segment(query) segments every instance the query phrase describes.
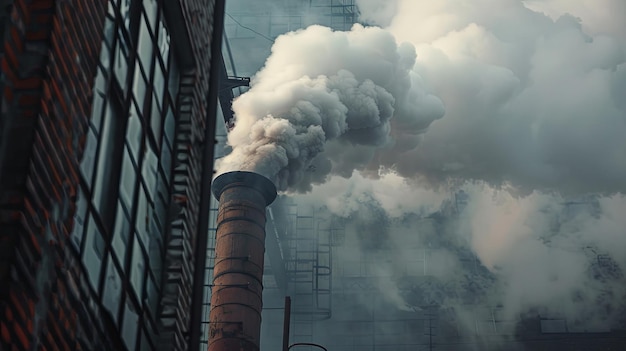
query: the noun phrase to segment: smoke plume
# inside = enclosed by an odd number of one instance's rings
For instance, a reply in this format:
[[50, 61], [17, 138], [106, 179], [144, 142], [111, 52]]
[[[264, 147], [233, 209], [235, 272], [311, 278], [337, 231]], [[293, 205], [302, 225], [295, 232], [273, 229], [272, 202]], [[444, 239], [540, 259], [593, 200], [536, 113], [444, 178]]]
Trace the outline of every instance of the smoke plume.
[[370, 163], [378, 150], [383, 148], [394, 149], [392, 118], [402, 125], [404, 134], [416, 135], [433, 121], [443, 115], [443, 105], [439, 99], [427, 93], [420, 84], [420, 79], [411, 69], [415, 63], [416, 53], [411, 44], [398, 44], [390, 33], [379, 28], [355, 25], [351, 32], [334, 32], [325, 27], [315, 26], [278, 37], [272, 49], [272, 54], [261, 71], [253, 78], [250, 90], [234, 101], [233, 107], [236, 117], [236, 127], [230, 132], [228, 140], [233, 149], [232, 153], [223, 159], [219, 167], [221, 172], [232, 170], [248, 170], [260, 173], [275, 181], [280, 190], [310, 191], [311, 184], [324, 182], [328, 174], [338, 174], [349, 177], [355, 169], [362, 169]]
[[[284, 192], [310, 192], [295, 196], [298, 203], [330, 212], [346, 224], [348, 245], [332, 249], [338, 260], [359, 268], [362, 257], [373, 257], [377, 264], [368, 271], [381, 279], [377, 293], [404, 314], [432, 305], [454, 309], [470, 330], [476, 327], [474, 308], [499, 306], [506, 321], [518, 321], [526, 312], [567, 319], [569, 331], [602, 330], [625, 326], [626, 203], [626, 3], [620, 0], [582, 1], [550, 0], [440, 0], [358, 0], [363, 22], [385, 28], [356, 26], [347, 33], [314, 26], [277, 38], [270, 57], [251, 83], [251, 89], [233, 103], [237, 124], [228, 136], [233, 152], [221, 161], [219, 172], [241, 169], [259, 172], [274, 180]], [[423, 271], [421, 280], [406, 279], [406, 275], [417, 270]]]

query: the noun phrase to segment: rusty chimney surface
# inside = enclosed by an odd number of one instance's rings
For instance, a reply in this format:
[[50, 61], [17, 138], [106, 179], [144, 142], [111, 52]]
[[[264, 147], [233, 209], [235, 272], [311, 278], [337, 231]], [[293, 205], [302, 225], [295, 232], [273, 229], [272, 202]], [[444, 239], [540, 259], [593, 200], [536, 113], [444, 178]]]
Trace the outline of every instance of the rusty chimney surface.
[[259, 350], [260, 340], [262, 297], [262, 280], [264, 263], [265, 241], [266, 206], [272, 203], [277, 195], [275, 186], [270, 180], [256, 173], [241, 171], [223, 173], [215, 179], [212, 187], [213, 193], [219, 201], [217, 221], [216, 242], [210, 317], [208, 351], [255, 351]]

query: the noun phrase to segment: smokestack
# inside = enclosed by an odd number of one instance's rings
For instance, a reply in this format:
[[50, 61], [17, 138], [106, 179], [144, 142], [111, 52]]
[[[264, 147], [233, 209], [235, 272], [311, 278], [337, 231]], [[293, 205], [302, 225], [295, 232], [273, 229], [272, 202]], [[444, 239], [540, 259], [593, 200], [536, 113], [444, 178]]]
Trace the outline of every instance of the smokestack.
[[216, 254], [214, 268], [210, 318], [208, 351], [259, 351], [262, 301], [262, 281], [264, 262], [265, 240], [266, 207], [276, 199], [276, 187], [270, 180], [259, 174], [251, 172], [236, 171], [222, 174], [214, 180], [212, 190], [219, 202], [216, 237]]

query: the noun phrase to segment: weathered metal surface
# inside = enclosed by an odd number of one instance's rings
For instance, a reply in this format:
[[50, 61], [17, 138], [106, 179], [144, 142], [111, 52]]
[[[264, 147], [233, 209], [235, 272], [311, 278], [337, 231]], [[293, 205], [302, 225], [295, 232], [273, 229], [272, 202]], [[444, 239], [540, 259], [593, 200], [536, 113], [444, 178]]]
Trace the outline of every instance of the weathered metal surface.
[[259, 349], [260, 339], [262, 299], [262, 282], [265, 246], [265, 226], [266, 220], [265, 207], [276, 198], [276, 190], [272, 182], [260, 175], [249, 172], [230, 172], [220, 176], [214, 181], [213, 192], [220, 202], [217, 220], [216, 243], [209, 331], [209, 351], [226, 351], [231, 350], [250, 351]]

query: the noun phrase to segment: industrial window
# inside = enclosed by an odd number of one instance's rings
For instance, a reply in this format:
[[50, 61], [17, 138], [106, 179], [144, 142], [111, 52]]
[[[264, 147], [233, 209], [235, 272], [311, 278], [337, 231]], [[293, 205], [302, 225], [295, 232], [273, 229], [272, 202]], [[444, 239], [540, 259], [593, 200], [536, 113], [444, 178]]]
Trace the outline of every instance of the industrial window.
[[126, 249], [128, 245], [129, 236], [130, 232], [130, 223], [128, 215], [122, 203], [118, 203], [115, 224], [112, 236], [112, 246], [116, 256], [119, 261], [123, 264], [125, 260]]
[[145, 190], [143, 186], [139, 186], [139, 194], [137, 206], [137, 211], [136, 218], [135, 227], [138, 233], [140, 239], [144, 245], [147, 240], [150, 209], [153, 206], [150, 206], [147, 198]]
[[134, 162], [130, 154], [128, 147], [125, 147], [124, 150], [121, 173], [120, 188], [120, 199], [124, 204], [127, 208], [131, 208], [133, 202], [136, 185], [136, 174], [137, 170]]
[[104, 283], [103, 300], [104, 307], [109, 311], [116, 326], [119, 322], [118, 318], [119, 314], [120, 303], [122, 296], [122, 282], [121, 275], [112, 257], [109, 256]]
[[79, 188], [77, 195], [76, 207], [76, 211], [74, 217], [74, 226], [71, 235], [71, 242], [76, 251], [80, 252], [86, 221], [87, 209], [88, 200], [87, 200], [83, 191]]
[[100, 271], [102, 264], [102, 248], [103, 240], [102, 235], [95, 222], [92, 216], [89, 216], [84, 246], [82, 254], [82, 262], [86, 269], [89, 282], [94, 290], [98, 291], [99, 287]]
[[122, 137], [125, 124], [120, 114], [119, 109], [112, 104], [107, 104], [107, 109], [100, 138], [100, 147], [99, 145], [95, 182], [93, 189], [93, 202], [99, 214], [102, 221], [105, 225], [112, 222], [120, 170], [120, 159], [122, 155], [123, 148]]
[[131, 257], [130, 276], [130, 281], [134, 291], [139, 299], [143, 293], [143, 283], [145, 275], [145, 256], [141, 247], [137, 241], [135, 240]]
[[145, 15], [143, 15], [140, 21], [137, 50], [139, 61], [146, 72], [149, 72], [151, 68], [151, 64], [153, 56], [153, 41]]
[[159, 291], [157, 283], [149, 274], [146, 281], [145, 301], [153, 316], [156, 316], [157, 312], [158, 305]]
[[83, 153], [83, 157], [80, 166], [81, 173], [83, 178], [89, 187], [93, 181], [94, 168], [96, 157], [96, 153], [98, 145], [97, 137], [90, 127], [88, 130], [85, 146]]
[[145, 101], [147, 86], [147, 82], [146, 75], [143, 71], [142, 65], [137, 61], [135, 65], [135, 70], [133, 84], [133, 95], [137, 105], [140, 111], [143, 111], [143, 108]]
[[132, 303], [131, 299], [127, 296], [124, 310], [123, 321], [121, 329], [122, 333], [122, 338], [124, 343], [129, 350], [135, 350], [136, 348], [138, 328], [139, 316], [138, 310], [136, 306]]
[[157, 171], [158, 159], [156, 155], [153, 150], [149, 147], [147, 147], [144, 153], [144, 157], [142, 167], [142, 175], [144, 183], [146, 187], [149, 199], [153, 202], [157, 185]]
[[[107, 76], [106, 71], [104, 71], [102, 67], [98, 67], [94, 85], [93, 93], [94, 97], [92, 104], [92, 112], [90, 124], [91, 128], [97, 133], [99, 133], [101, 126], [102, 116], [104, 109], [108, 85], [107, 84]], [[104, 45], [102, 45], [103, 51], [106, 50]]]

